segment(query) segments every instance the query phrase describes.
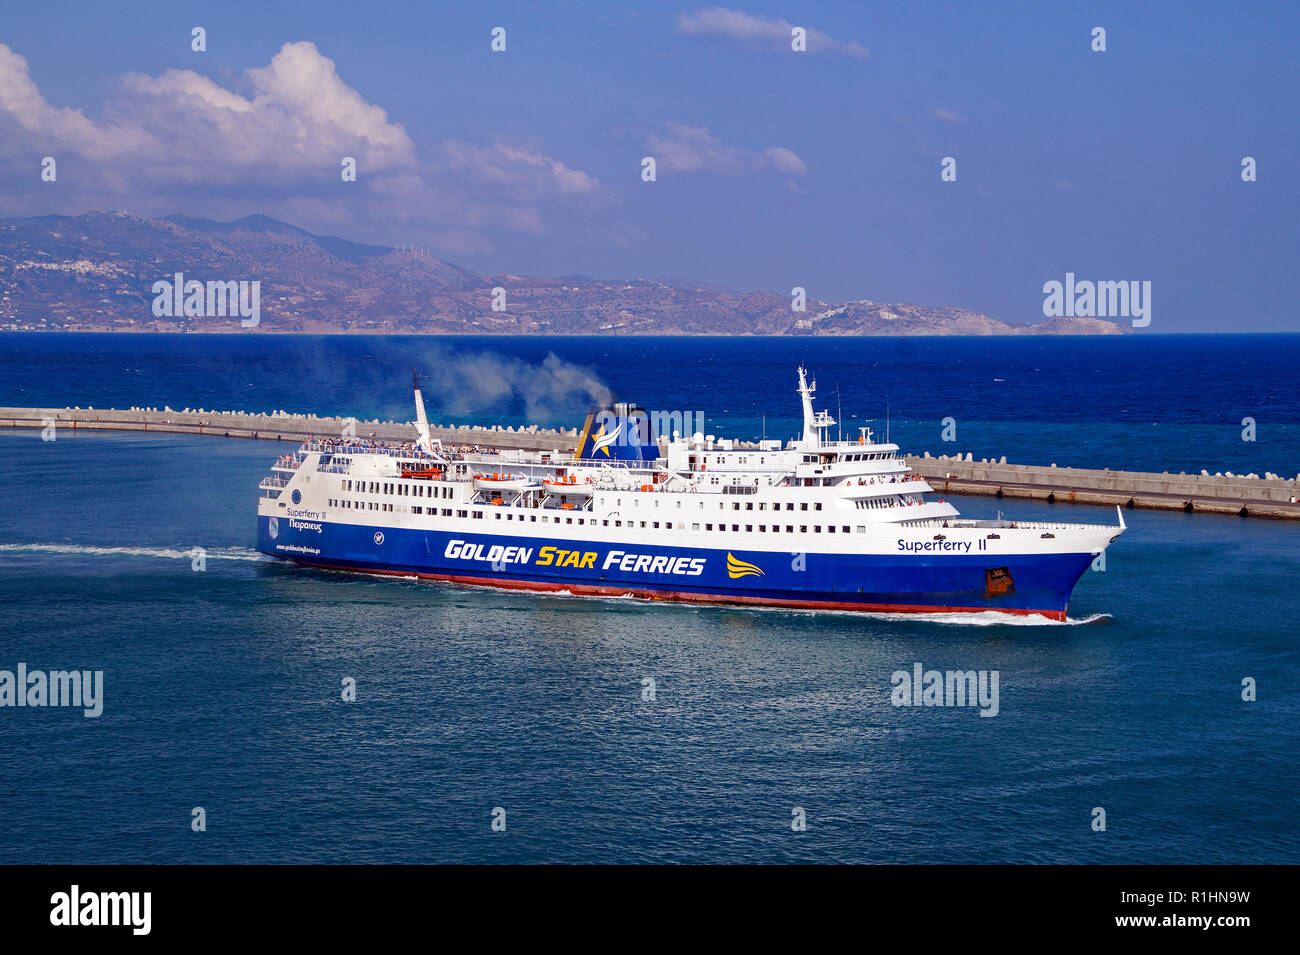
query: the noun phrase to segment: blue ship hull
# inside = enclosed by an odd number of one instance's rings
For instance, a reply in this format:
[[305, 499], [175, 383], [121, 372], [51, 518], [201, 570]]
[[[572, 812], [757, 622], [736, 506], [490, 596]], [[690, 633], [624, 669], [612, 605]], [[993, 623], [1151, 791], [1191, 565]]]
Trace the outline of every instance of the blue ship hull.
[[[595, 595], [634, 595], [650, 598], [804, 608], [894, 612], [974, 612], [992, 610], [1064, 619], [1071, 590], [1095, 557], [1090, 553], [1022, 555], [884, 555], [743, 551], [462, 533], [322, 522], [296, 526], [287, 519], [259, 517], [258, 549], [267, 554], [313, 566], [521, 589]], [[994, 565], [1007, 571], [1013, 586], [1004, 593], [991, 592], [988, 573]]]

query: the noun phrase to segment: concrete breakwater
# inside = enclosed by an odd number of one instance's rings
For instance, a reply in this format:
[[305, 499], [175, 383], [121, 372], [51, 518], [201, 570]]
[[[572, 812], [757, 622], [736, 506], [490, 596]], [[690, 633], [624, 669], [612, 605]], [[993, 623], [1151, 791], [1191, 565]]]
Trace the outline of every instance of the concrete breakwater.
[[1300, 520], [1300, 474], [1291, 480], [1272, 473], [1240, 475], [1219, 473], [1177, 474], [1008, 464], [1005, 459], [972, 461], [972, 455], [931, 457], [927, 454], [907, 457], [907, 463], [940, 492], [1043, 500], [1055, 503], [1083, 503]]
[[[263, 413], [162, 408], [99, 409], [65, 408], [22, 408], [0, 407], [0, 427], [45, 428], [52, 422], [56, 429], [137, 431], [197, 434], [298, 442], [310, 436], [350, 436], [388, 441], [413, 441], [415, 434], [413, 423], [293, 414], [282, 411]], [[449, 445], [536, 450], [573, 450], [577, 440], [577, 429], [546, 429], [535, 426], [512, 428], [430, 424], [431, 436]]]
[[[1019, 465], [962, 455], [932, 457], [928, 454], [906, 457], [907, 464], [927, 478], [938, 493], [1034, 499], [1058, 503], [1079, 503], [1300, 520], [1300, 476], [1289, 479], [1276, 475], [1178, 474]], [[415, 432], [412, 423], [292, 414], [282, 411], [263, 413], [157, 408], [105, 409], [0, 407], [0, 427], [54, 429], [138, 431], [191, 434], [299, 442], [308, 436], [352, 436], [389, 441], [412, 441]], [[571, 452], [578, 441], [578, 429], [513, 428], [430, 424], [431, 435], [446, 445]], [[754, 442], [736, 442], [737, 447], [758, 447]]]

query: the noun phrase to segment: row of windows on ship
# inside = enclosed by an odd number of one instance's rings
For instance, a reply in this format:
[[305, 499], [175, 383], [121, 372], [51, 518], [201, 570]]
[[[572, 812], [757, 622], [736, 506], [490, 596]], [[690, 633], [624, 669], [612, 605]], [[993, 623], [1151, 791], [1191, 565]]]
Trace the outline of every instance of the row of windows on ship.
[[[802, 456], [803, 463], [816, 463], [820, 460], [828, 463], [834, 461], [842, 462], [857, 461], [898, 460], [894, 452], [866, 452], [847, 454], [827, 454], [820, 456], [816, 454], [806, 454]], [[750, 463], [747, 454], [732, 458], [723, 455], [719, 455], [714, 457], [714, 463], [718, 465], [728, 464], [745, 465]], [[694, 468], [697, 462], [706, 465], [709, 460], [707, 456], [698, 458], [693, 454], [688, 457], [689, 467]], [[766, 464], [766, 456], [760, 456], [757, 463]]]
[[[491, 512], [490, 516], [498, 520], [538, 523], [546, 523], [601, 527], [682, 530], [687, 528], [687, 522], [607, 519], [511, 513], [498, 510]], [[801, 533], [866, 533], [866, 525], [822, 525], [736, 524], [690, 522], [691, 531], [734, 532], [781, 533], [783, 526], [786, 534]], [[485, 519], [489, 514], [481, 510], [428, 507], [427, 515], [475, 519]], [[329, 505], [347, 508], [354, 506], [364, 509], [394, 512], [395, 504], [384, 502], [330, 500]], [[418, 514], [427, 513], [422, 506], [416, 505], [409, 508], [409, 513]], [[407, 507], [395, 506], [402, 512], [408, 512]]]
[[[342, 490], [346, 492], [363, 492], [402, 496], [450, 498], [454, 496], [454, 488], [448, 485], [436, 485], [423, 482], [419, 483], [406, 484], [391, 482], [359, 481], [348, 479], [342, 482]], [[434, 495], [434, 491], [440, 492]], [[427, 489], [430, 493], [426, 494]]]
[[[392, 482], [373, 482], [346, 480], [342, 482], [344, 492], [365, 492], [389, 495], [452, 499], [454, 490], [451, 486], [426, 484], [403, 484]], [[857, 500], [854, 505], [859, 509], [881, 510], [904, 506], [915, 506], [925, 503], [921, 495], [895, 495]], [[348, 509], [363, 509], [393, 511], [390, 503], [377, 506], [382, 502], [338, 500], [330, 499], [330, 505]], [[763, 512], [769, 509], [769, 502], [759, 502], [756, 509]], [[782, 509], [782, 502], [771, 502], [770, 509], [777, 512]], [[791, 511], [796, 509], [795, 502], [784, 502], [784, 510]], [[756, 510], [754, 501], [744, 503], [744, 510], [751, 511]], [[809, 502], [799, 502], [798, 510], [809, 511]], [[813, 502], [813, 510], [821, 511], [823, 502]], [[740, 502], [733, 502], [732, 510], [742, 510]], [[615, 500], [615, 507], [623, 507], [622, 497]], [[632, 499], [631, 504], [638, 507], [641, 503], [640, 499]], [[679, 499], [675, 501], [677, 509], [682, 509], [683, 502]], [[697, 501], [699, 509], [704, 509], [706, 501]], [[652, 507], [659, 508], [660, 500], [653, 500]], [[725, 503], [718, 502], [717, 509], [725, 509]], [[422, 509], [412, 508], [412, 513], [423, 513]]]
[[[894, 452], [877, 452], [873, 453], [862, 453], [831, 455], [824, 455], [825, 463], [859, 461], [892, 460], [898, 460]], [[809, 454], [803, 456], [803, 463], [817, 463], [819, 459], [818, 455]]]

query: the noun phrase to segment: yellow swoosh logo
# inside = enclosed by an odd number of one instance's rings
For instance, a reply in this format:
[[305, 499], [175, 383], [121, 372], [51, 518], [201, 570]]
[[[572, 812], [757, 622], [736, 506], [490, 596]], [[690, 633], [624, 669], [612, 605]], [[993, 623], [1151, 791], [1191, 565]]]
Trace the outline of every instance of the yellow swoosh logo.
[[727, 569], [730, 578], [735, 579], [741, 578], [747, 576], [764, 576], [764, 572], [757, 566], [751, 563], [736, 558], [728, 551], [727, 558]]

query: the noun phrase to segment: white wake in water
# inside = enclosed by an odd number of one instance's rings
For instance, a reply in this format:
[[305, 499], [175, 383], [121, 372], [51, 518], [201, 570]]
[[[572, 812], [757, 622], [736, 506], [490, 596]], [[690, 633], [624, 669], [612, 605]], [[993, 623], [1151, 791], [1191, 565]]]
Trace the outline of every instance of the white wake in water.
[[651, 599], [639, 596], [631, 592], [616, 595], [612, 594], [576, 594], [566, 589], [552, 591], [529, 591], [540, 596], [560, 597], [596, 601], [635, 601], [648, 604], [653, 603]]
[[[193, 549], [146, 547], [109, 547], [89, 545], [29, 543], [21, 544], [0, 544], [0, 553], [41, 553], [61, 555], [100, 556], [132, 556], [191, 560], [194, 556]], [[209, 559], [255, 561], [271, 560], [269, 556], [250, 548], [230, 547], [226, 548], [204, 549], [204, 556]]]
[[[1066, 627], [1088, 625], [1113, 619], [1110, 613], [1094, 613], [1081, 618], [1068, 618], [1064, 621], [1054, 620], [1039, 614], [1012, 614], [995, 611], [934, 613], [857, 611], [828, 608], [808, 609], [719, 602], [657, 600], [629, 592], [621, 595], [602, 595], [576, 594], [566, 589], [555, 591], [529, 591], [525, 589], [517, 592], [542, 597], [559, 597], [582, 601], [631, 601], [655, 609], [685, 609], [695, 611], [720, 611], [765, 613], [787, 615], [829, 616], [897, 622], [922, 622], [961, 626]], [[459, 585], [472, 590], [485, 589], [475, 585]]]
[[[855, 611], [826, 609], [811, 610], [743, 605], [717, 604], [719, 608], [791, 614], [826, 615], [860, 617], [899, 622], [925, 622], [961, 626], [980, 626], [1062, 627], [1088, 625], [1111, 619], [1110, 613], [1096, 613], [1080, 618], [1068, 618], [1064, 621], [1053, 620], [1040, 615], [1014, 615], [991, 611], [968, 613], [910, 613]], [[11, 553], [38, 553], [75, 556], [128, 556], [192, 560], [194, 556], [191, 549], [157, 547], [112, 547], [88, 545], [33, 543], [0, 543], [0, 555]], [[274, 559], [251, 548], [230, 547], [205, 550], [204, 556], [213, 560], [268, 561]], [[629, 593], [618, 595], [576, 595], [566, 589], [541, 593], [537, 595], [599, 601], [631, 601], [664, 607], [665, 602], [655, 601]], [[406, 581], [418, 580], [418, 577], [401, 575], [395, 579]], [[687, 602], [679, 605], [700, 608], [700, 604]]]
[[1064, 621], [1054, 620], [1038, 614], [1010, 614], [993, 611], [954, 613], [910, 613], [864, 612], [860, 615], [877, 619], [902, 622], [919, 621], [943, 624], [987, 627], [994, 626], [1060, 627], [1087, 625], [1111, 619], [1111, 613], [1094, 613], [1081, 618], [1068, 618]]
[[724, 608], [731, 611], [744, 611], [757, 613], [817, 617], [833, 617], [851, 619], [866, 619], [901, 623], [920, 622], [945, 625], [982, 627], [997, 626], [1042, 627], [1067, 627], [1093, 624], [1113, 619], [1110, 613], [1096, 613], [1080, 618], [1068, 618], [1064, 621], [1054, 620], [1038, 614], [1013, 614], [996, 611], [964, 612], [910, 612], [864, 611], [829, 608], [788, 608], [776, 606], [691, 603], [676, 605], [683, 606]]

